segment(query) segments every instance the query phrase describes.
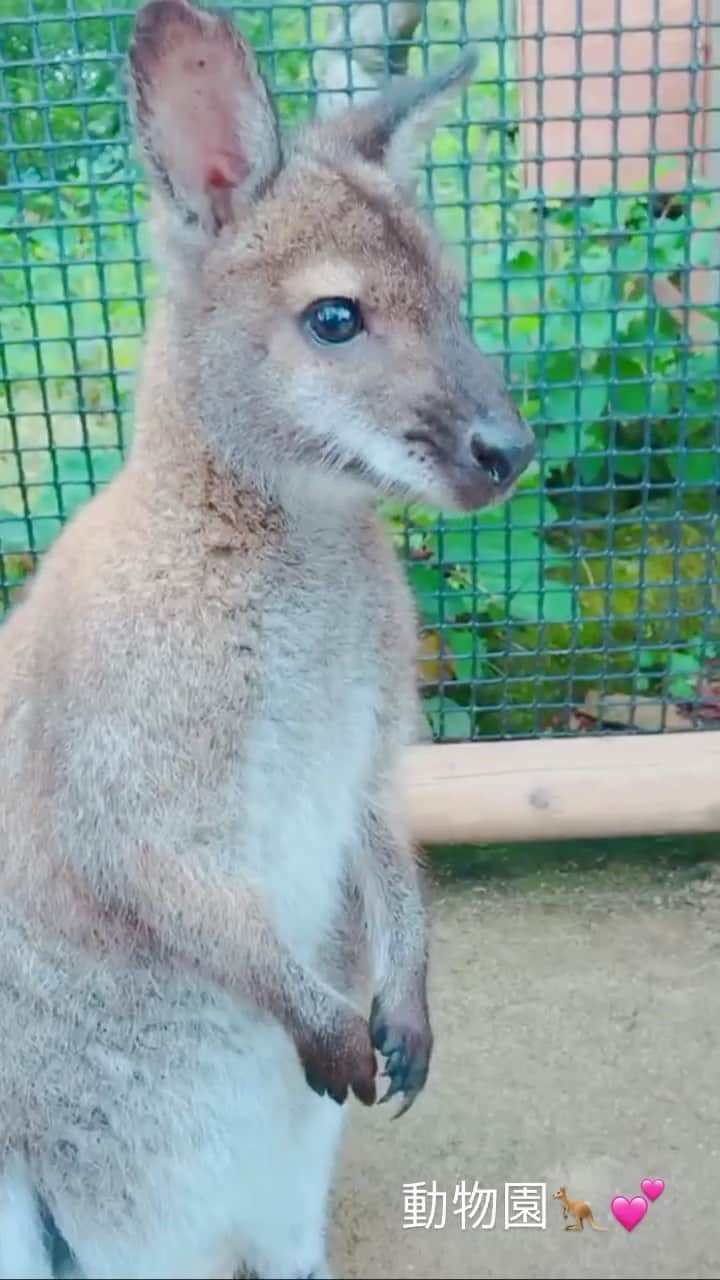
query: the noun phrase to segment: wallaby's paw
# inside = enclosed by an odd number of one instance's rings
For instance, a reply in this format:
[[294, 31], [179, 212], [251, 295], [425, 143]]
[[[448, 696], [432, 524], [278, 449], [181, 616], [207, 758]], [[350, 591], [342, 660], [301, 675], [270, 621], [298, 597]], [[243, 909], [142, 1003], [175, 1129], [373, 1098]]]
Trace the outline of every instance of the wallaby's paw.
[[321, 1096], [327, 1095], [339, 1104], [344, 1103], [350, 1090], [364, 1105], [371, 1106], [376, 1102], [376, 1083], [377, 1063], [366, 1019], [348, 1008], [330, 1027], [298, 1044], [298, 1049], [308, 1085]]
[[385, 1009], [381, 997], [375, 997], [371, 1008], [370, 1029], [373, 1046], [387, 1059], [384, 1074], [390, 1081], [387, 1091], [380, 1100], [383, 1104], [397, 1095], [403, 1095], [403, 1101], [394, 1118], [398, 1118], [409, 1109], [425, 1085], [428, 1075], [433, 1046], [432, 1031], [424, 1008], [419, 1008], [414, 1012], [410, 1006], [401, 1005], [395, 1010]]

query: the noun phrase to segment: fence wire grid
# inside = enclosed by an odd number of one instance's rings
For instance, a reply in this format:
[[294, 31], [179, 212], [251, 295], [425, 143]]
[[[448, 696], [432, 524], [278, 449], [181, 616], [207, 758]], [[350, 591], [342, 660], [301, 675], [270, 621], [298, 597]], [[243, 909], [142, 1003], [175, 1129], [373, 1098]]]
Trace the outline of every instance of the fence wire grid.
[[[718, 33], [720, 6], [712, 0], [431, 0], [425, 3], [329, 4], [298, 3], [227, 4], [259, 52], [284, 122], [290, 125], [348, 87], [367, 88], [388, 72], [415, 74], [441, 64], [471, 40], [480, 54], [475, 81], [423, 157], [426, 208], [464, 271], [466, 319], [480, 346], [498, 356], [519, 407], [538, 433], [538, 458], [507, 505], [472, 517], [387, 505], [383, 509], [417, 599], [422, 627], [418, 672], [428, 737], [459, 740], [620, 731], [651, 732], [711, 725], [720, 715], [718, 488], [720, 160]], [[9, 609], [67, 518], [116, 472], [132, 434], [132, 392], [155, 279], [145, 236], [146, 190], [128, 131], [121, 67], [136, 4], [110, 0], [3, 0], [0, 50], [0, 613]]]

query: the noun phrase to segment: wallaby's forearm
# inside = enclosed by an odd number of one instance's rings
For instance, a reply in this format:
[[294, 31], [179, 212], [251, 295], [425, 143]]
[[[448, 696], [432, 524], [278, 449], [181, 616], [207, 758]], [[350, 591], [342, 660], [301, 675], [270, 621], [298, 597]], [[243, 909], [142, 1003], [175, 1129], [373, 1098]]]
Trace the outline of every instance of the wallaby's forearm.
[[375, 810], [368, 818], [363, 863], [368, 941], [375, 979], [375, 992], [371, 1010], [370, 1027], [373, 1043], [386, 1057], [390, 1086], [382, 1101], [399, 1094], [405, 1095], [399, 1114], [410, 1107], [427, 1080], [433, 1045], [427, 998], [428, 945], [425, 912], [420, 889], [417, 863], [409, 843], [388, 817]]
[[420, 885], [417, 862], [409, 842], [387, 816], [374, 809], [367, 817], [364, 853], [365, 904], [369, 946], [376, 987], [389, 999], [400, 1000], [407, 993], [424, 989], [427, 971], [428, 951], [426, 916]]
[[124, 866], [125, 892], [135, 898], [133, 907], [166, 948], [212, 980], [247, 999], [278, 1019], [292, 1037], [310, 1087], [342, 1103], [350, 1089], [365, 1104], [374, 1102], [376, 1065], [367, 1020], [337, 993], [325, 985], [293, 957], [277, 935], [253, 886], [235, 876], [222, 880], [196, 859], [191, 869], [178, 858], [162, 858], [148, 848]]
[[197, 857], [184, 861], [181, 857], [163, 856], [146, 847], [123, 860], [118, 907], [128, 907], [165, 952], [184, 961], [189, 967], [275, 1016], [295, 1038], [325, 1026], [332, 1013], [333, 994], [297, 962], [279, 939], [254, 888], [246, 881], [233, 875], [232, 879], [203, 866]]

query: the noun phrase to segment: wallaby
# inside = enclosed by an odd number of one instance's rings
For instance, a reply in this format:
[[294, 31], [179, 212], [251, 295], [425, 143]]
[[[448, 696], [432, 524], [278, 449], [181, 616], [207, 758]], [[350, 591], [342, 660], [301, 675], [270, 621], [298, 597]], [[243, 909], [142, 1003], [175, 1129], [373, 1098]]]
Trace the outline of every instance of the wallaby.
[[553, 1198], [561, 1200], [563, 1219], [573, 1216], [574, 1222], [565, 1227], [566, 1231], [582, 1231], [584, 1227], [584, 1221], [587, 1220], [590, 1226], [597, 1231], [603, 1231], [608, 1229], [598, 1225], [595, 1220], [589, 1204], [583, 1200], [577, 1199], [570, 1199], [567, 1194], [567, 1188], [563, 1186], [553, 1194]]
[[228, 16], [175, 0], [153, 0], [138, 12], [128, 62], [132, 116], [154, 194], [164, 281], [147, 338], [128, 459], [116, 477], [68, 522], [0, 633], [0, 1277], [328, 1277], [326, 1227], [348, 1098], [374, 1103], [378, 1052], [402, 1113], [426, 1083], [433, 1046], [426, 991], [429, 952], [421, 871], [400, 813], [396, 766], [416, 727], [415, 618], [408, 586], [376, 509], [382, 494], [469, 511], [506, 497], [533, 454], [532, 438], [494, 368], [468, 335], [460, 314], [461, 288], [413, 198], [418, 149], [473, 71], [472, 56], [423, 79], [410, 79], [284, 137], [251, 48]]

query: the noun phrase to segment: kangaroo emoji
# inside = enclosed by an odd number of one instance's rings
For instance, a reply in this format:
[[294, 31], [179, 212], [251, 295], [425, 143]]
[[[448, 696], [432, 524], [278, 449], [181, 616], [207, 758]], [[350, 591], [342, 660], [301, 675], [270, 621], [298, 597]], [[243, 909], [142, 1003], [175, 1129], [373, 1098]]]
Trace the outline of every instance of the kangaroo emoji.
[[588, 1203], [580, 1199], [570, 1199], [567, 1194], [566, 1186], [562, 1186], [553, 1194], [553, 1198], [561, 1200], [563, 1217], [567, 1219], [570, 1215], [576, 1220], [564, 1228], [568, 1231], [582, 1231], [584, 1227], [584, 1221], [587, 1220], [589, 1224], [594, 1230], [601, 1231], [607, 1230], [607, 1228], [599, 1226], [595, 1221], [592, 1211]]

